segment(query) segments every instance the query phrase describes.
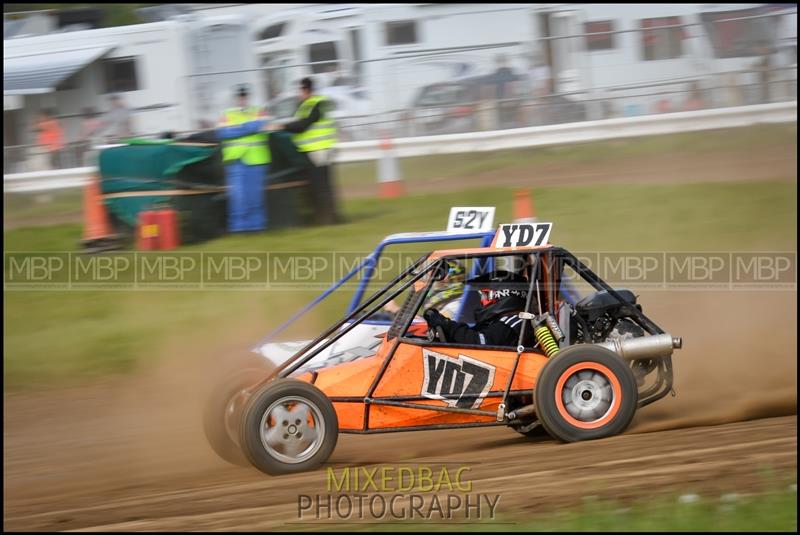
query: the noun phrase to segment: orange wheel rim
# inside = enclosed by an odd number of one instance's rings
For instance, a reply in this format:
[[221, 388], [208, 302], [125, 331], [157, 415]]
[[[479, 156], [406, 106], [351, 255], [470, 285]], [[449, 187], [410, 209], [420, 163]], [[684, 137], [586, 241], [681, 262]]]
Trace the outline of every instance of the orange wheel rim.
[[614, 373], [607, 367], [594, 362], [581, 362], [570, 367], [562, 373], [557, 382], [555, 392], [555, 400], [557, 409], [561, 417], [572, 426], [582, 429], [595, 429], [603, 426], [613, 420], [619, 410], [622, 399], [622, 390], [619, 381]]

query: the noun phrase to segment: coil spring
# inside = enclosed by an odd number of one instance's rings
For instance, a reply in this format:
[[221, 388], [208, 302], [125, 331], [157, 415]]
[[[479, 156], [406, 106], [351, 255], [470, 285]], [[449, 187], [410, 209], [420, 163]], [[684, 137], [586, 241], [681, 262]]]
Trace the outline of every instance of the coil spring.
[[559, 347], [549, 329], [545, 325], [541, 325], [534, 330], [535, 337], [547, 356], [552, 357], [558, 353]]

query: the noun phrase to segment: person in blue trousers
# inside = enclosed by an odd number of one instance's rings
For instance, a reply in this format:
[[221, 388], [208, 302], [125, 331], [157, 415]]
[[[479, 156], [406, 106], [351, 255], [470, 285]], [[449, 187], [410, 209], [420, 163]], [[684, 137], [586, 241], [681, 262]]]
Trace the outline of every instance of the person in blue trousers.
[[267, 133], [262, 130], [267, 122], [263, 117], [262, 110], [247, 105], [248, 93], [246, 87], [240, 87], [237, 96], [238, 107], [226, 110], [220, 126], [216, 129], [217, 138], [223, 143], [223, 160], [225, 167], [228, 196], [228, 228], [230, 232], [259, 231], [267, 228], [267, 215], [264, 190], [266, 183], [271, 159], [267, 142]]

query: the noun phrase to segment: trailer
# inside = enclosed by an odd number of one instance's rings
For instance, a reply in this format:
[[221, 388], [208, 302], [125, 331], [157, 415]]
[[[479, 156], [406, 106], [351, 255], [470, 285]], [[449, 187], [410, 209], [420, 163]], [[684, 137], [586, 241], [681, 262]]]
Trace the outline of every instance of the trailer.
[[[334, 4], [279, 12], [255, 21], [252, 36], [266, 96], [271, 101], [293, 93], [300, 78], [313, 75], [323, 92], [332, 88], [365, 101], [369, 115], [387, 116], [395, 111], [412, 109], [419, 104], [419, 94], [435, 84], [490, 79], [502, 66], [515, 73], [512, 96], [521, 98], [530, 96], [536, 75], [549, 78], [547, 91], [574, 101], [588, 102], [588, 118], [601, 118], [605, 104], [627, 115], [651, 112], [666, 99], [676, 104], [688, 98], [692, 91], [755, 83], [752, 73], [758, 60], [769, 50], [779, 79], [796, 79], [796, 7], [763, 4], [420, 4], [394, 5]], [[753, 103], [753, 97], [745, 95], [744, 103]]]
[[79, 140], [81, 123], [87, 107], [101, 113], [109, 109], [109, 95], [118, 94], [132, 113], [134, 132], [139, 135], [157, 134], [166, 131], [179, 132], [207, 128], [215, 124], [225, 108], [233, 104], [233, 89], [240, 84], [249, 84], [254, 91], [253, 102], [261, 102], [263, 98], [257, 79], [249, 40], [248, 21], [236, 16], [201, 17], [185, 15], [167, 21], [100, 29], [73, 31], [4, 40], [4, 115], [25, 145], [32, 142], [26, 135], [39, 109], [54, 108], [68, 141]]

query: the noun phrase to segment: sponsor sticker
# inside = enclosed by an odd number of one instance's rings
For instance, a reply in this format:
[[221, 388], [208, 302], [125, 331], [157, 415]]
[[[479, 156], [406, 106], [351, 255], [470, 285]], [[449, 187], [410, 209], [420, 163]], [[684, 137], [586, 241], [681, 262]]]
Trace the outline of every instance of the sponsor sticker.
[[451, 407], [473, 409], [479, 407], [492, 385], [495, 372], [495, 367], [463, 355], [456, 359], [446, 355], [425, 349], [423, 349], [423, 358], [424, 378], [421, 395], [427, 398], [445, 401]]

